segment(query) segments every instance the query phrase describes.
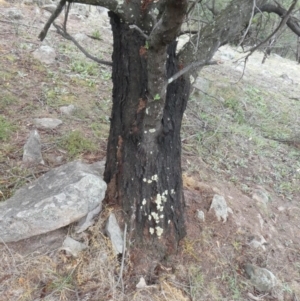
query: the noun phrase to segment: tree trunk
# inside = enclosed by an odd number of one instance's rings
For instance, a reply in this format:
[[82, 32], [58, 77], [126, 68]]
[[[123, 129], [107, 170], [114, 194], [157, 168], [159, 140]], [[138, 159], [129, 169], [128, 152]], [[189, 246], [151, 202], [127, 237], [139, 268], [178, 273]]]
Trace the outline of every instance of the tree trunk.
[[[149, 84], [155, 84], [148, 81], [147, 72], [150, 62], [147, 57], [147, 48], [145, 44], [145, 39], [137, 30], [133, 30], [115, 14], [110, 12], [114, 43], [113, 50], [113, 68], [112, 72], [113, 88], [113, 103], [110, 132], [107, 150], [107, 159], [104, 178], [108, 185], [106, 201], [110, 205], [118, 205], [122, 208], [125, 220], [129, 223], [131, 232], [137, 242], [150, 243], [166, 249], [160, 251], [172, 252], [181, 238], [185, 236], [184, 211], [184, 201], [182, 187], [181, 148], [180, 129], [183, 115], [189, 95], [190, 85], [188, 78], [182, 77], [168, 86], [166, 100], [162, 120], [156, 120], [161, 130], [147, 127], [147, 93]], [[179, 65], [175, 54], [176, 42], [172, 42], [168, 48], [167, 62], [160, 62], [161, 66], [166, 66], [166, 77], [169, 78], [178, 71]]]

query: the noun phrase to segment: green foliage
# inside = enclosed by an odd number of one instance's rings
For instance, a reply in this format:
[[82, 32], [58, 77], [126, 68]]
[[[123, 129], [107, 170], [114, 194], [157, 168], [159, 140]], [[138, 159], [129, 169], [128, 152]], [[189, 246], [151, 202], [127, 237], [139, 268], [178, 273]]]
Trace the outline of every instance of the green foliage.
[[71, 71], [83, 75], [93, 76], [97, 76], [99, 73], [99, 68], [98, 64], [84, 60], [76, 60], [71, 63]]
[[159, 94], [157, 94], [154, 96], [154, 100], [160, 100], [161, 98]]
[[99, 30], [96, 30], [92, 32], [92, 37], [95, 39], [100, 40], [101, 39], [101, 35]]
[[204, 276], [201, 270], [201, 267], [197, 266], [190, 266], [188, 271], [189, 281], [190, 281], [189, 286], [189, 293], [193, 301], [200, 300], [202, 296], [204, 287]]
[[74, 158], [85, 152], [92, 152], [97, 150], [97, 146], [90, 140], [86, 138], [85, 138], [83, 133], [77, 130], [74, 131], [64, 136], [59, 143], [59, 145], [68, 151], [68, 154], [70, 158]]
[[100, 73], [101, 75], [101, 79], [104, 80], [110, 80], [111, 78], [111, 71], [109, 71], [105, 69], [101, 69]]
[[10, 138], [9, 137], [13, 131], [15, 127], [8, 121], [6, 119], [3, 115], [0, 115], [0, 141], [6, 141]]
[[229, 109], [233, 112], [233, 116], [236, 121], [236, 122], [240, 124], [245, 122], [244, 113], [239, 100], [235, 98], [230, 98], [226, 100], [225, 99], [224, 106]]

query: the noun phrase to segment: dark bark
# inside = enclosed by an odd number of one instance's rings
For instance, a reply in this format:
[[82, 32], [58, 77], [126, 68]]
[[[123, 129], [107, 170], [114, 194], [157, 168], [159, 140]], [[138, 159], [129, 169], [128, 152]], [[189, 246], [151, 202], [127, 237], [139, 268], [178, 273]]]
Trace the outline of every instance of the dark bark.
[[[104, 178], [108, 184], [107, 197], [108, 204], [117, 204], [123, 209], [124, 217], [130, 223], [133, 236], [140, 241], [149, 241], [150, 237], [157, 237], [165, 241], [157, 245], [174, 248], [179, 240], [185, 235], [184, 216], [184, 202], [182, 190], [181, 167], [181, 146], [180, 131], [182, 118], [189, 94], [190, 85], [188, 80], [182, 77], [168, 86], [162, 118], [156, 121], [161, 124], [159, 131], [148, 127], [145, 121], [147, 114], [147, 103], [150, 97], [148, 93], [148, 60], [144, 37], [137, 30], [131, 30], [127, 24], [121, 21], [116, 14], [110, 13], [114, 41], [112, 78], [113, 82], [113, 103], [110, 134], [107, 151], [107, 160]], [[176, 42], [172, 42], [168, 48], [168, 59], [165, 67], [162, 61], [162, 67], [166, 68], [167, 77], [170, 77], [178, 71], [178, 64], [175, 53]]]

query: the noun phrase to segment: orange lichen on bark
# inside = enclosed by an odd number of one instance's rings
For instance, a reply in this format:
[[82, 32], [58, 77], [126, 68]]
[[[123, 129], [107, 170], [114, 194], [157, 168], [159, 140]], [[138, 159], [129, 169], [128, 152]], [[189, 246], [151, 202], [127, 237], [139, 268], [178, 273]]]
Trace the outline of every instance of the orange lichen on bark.
[[137, 114], [141, 112], [142, 110], [146, 108], [147, 102], [147, 100], [145, 100], [141, 98], [140, 97], [137, 110]]

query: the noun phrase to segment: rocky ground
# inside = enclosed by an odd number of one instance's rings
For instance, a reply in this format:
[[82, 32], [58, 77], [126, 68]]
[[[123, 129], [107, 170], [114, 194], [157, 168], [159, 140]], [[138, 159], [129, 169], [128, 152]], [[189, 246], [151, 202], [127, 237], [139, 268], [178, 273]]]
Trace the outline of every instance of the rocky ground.
[[[120, 264], [113, 255], [109, 240], [101, 233], [102, 225], [109, 212], [103, 212], [97, 223], [80, 239], [88, 242], [90, 248], [77, 258], [69, 257], [59, 250], [25, 253], [26, 246], [0, 245], [0, 300], [229, 300], [298, 300], [300, 296], [300, 238], [299, 234], [300, 202], [300, 71], [297, 63], [273, 55], [262, 65], [263, 54], [257, 52], [249, 58], [244, 69], [244, 54], [226, 45], [216, 55], [219, 65], [203, 69], [195, 84], [185, 115], [182, 134], [185, 195], [187, 207], [187, 236], [181, 244], [178, 253], [161, 264], [147, 262], [143, 265], [143, 254], [127, 254], [122, 283], [118, 283]], [[111, 90], [110, 68], [88, 60], [70, 41], [66, 41], [51, 28], [43, 44], [36, 38], [50, 15], [48, 11], [30, 3], [10, 3], [0, 0], [0, 199], [4, 202], [19, 188], [53, 168], [75, 159], [90, 163], [104, 159], [109, 126]], [[94, 8], [73, 6], [67, 30], [87, 49], [100, 59], [111, 61], [112, 43], [109, 22], [104, 12]], [[63, 122], [55, 128], [38, 128], [41, 141], [41, 150], [44, 163], [34, 167], [26, 167], [23, 163], [23, 148], [31, 131], [37, 127], [35, 118], [49, 118], [58, 119]], [[277, 285], [269, 292], [259, 292], [252, 276], [258, 273], [255, 267], [265, 268], [275, 274]], [[224, 197], [229, 207], [227, 220], [218, 220], [210, 206], [216, 194]], [[36, 51], [41, 45], [53, 48], [54, 54], [52, 62], [41, 62]], [[73, 105], [76, 110], [66, 115], [61, 107]], [[142, 276], [146, 283], [136, 287]], [[139, 269], [135, 269], [134, 264], [139, 264]], [[57, 23], [62, 23], [62, 16]]]

